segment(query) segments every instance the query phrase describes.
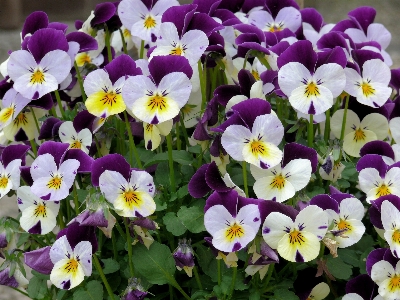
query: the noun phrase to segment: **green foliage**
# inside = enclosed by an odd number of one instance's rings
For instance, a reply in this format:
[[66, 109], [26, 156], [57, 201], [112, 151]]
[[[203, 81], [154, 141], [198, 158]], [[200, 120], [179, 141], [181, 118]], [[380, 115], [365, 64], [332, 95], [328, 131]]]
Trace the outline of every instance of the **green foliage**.
[[84, 288], [79, 288], [74, 292], [73, 296], [73, 300], [95, 300], [102, 299], [103, 297], [103, 286], [100, 281], [93, 280], [93, 281], [88, 282]]

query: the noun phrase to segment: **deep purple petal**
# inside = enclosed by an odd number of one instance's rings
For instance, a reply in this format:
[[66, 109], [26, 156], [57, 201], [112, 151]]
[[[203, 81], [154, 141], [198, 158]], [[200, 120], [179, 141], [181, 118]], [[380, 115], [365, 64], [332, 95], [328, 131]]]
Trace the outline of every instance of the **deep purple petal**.
[[105, 217], [104, 215], [104, 211], [100, 209], [94, 212], [90, 212], [87, 214], [85, 214], [83, 218], [81, 218], [79, 222], [81, 226], [106, 227], [108, 226], [108, 221]]
[[20, 159], [22, 160], [22, 164], [20, 165], [24, 166], [25, 165], [25, 161], [26, 155], [28, 151], [31, 147], [26, 145], [20, 144], [16, 145], [9, 145], [3, 149], [2, 153], [1, 154], [1, 160], [5, 168], [12, 161], [16, 159]]
[[122, 155], [118, 154], [110, 154], [103, 157], [97, 159], [93, 162], [92, 167], [91, 179], [94, 186], [99, 186], [99, 177], [105, 170], [116, 171], [122, 174], [127, 181], [130, 177], [130, 165]]
[[322, 15], [314, 8], [305, 8], [300, 11], [301, 12], [302, 22], [305, 22], [309, 24], [313, 27], [315, 31], [319, 32], [324, 23]]
[[197, 5], [197, 7], [196, 11], [200, 13], [204, 13], [207, 14], [212, 15], [217, 8], [221, 2], [223, 0], [193, 0], [192, 4]]
[[93, 158], [80, 149], [69, 149], [65, 154], [63, 160], [71, 159], [75, 159], [79, 161], [80, 165], [77, 171], [79, 173], [90, 173], [92, 169], [92, 167], [94, 160]]
[[173, 6], [169, 8], [163, 13], [162, 18], [162, 22], [170, 22], [174, 23], [177, 29], [178, 33], [180, 37], [185, 33], [190, 22], [196, 10], [197, 5], [191, 4], [186, 4], [188, 5]]
[[238, 76], [239, 83], [241, 94], [246, 96], [246, 97], [250, 98], [250, 91], [252, 86], [256, 81], [254, 77], [251, 73], [250, 71], [243, 69], [239, 71]]
[[292, 207], [278, 202], [267, 200], [263, 200], [259, 202], [259, 207], [261, 219], [261, 223], [262, 225], [265, 220], [265, 219], [270, 213], [274, 212], [278, 212], [283, 214], [289, 217], [294, 221], [295, 221], [296, 217], [299, 212], [295, 209]]
[[14, 276], [10, 276], [10, 267], [8, 267], [0, 271], [0, 285], [8, 286], [11, 287], [16, 288], [20, 285]]
[[320, 194], [313, 197], [310, 201], [310, 205], [316, 205], [324, 210], [330, 209], [336, 212], [337, 213], [339, 213], [339, 206], [337, 201], [332, 198], [328, 195], [324, 194]]
[[61, 122], [62, 124], [62, 121], [57, 118], [53, 117], [48, 117], [43, 123], [40, 130], [40, 134], [38, 138], [39, 139], [48, 139], [53, 138], [53, 129], [54, 125]]
[[20, 167], [21, 177], [28, 186], [32, 186], [33, 182], [33, 180], [31, 176], [30, 170], [30, 166], [22, 166]]
[[367, 33], [368, 26], [374, 21], [376, 15], [376, 11], [373, 7], [363, 6], [364, 7], [359, 7], [349, 12], [348, 15], [352, 20], [358, 23], [363, 31]]
[[370, 276], [366, 274], [362, 274], [348, 281], [346, 285], [346, 293], [355, 293], [359, 295], [364, 299], [372, 299], [375, 295], [377, 290], [377, 286], [370, 277]]
[[240, 87], [241, 86], [231, 85], [222, 85], [217, 87], [214, 91], [214, 97], [219, 104], [223, 106], [226, 106], [229, 100], [234, 96], [239, 95], [241, 94]]
[[317, 55], [313, 49], [312, 42], [306, 40], [296, 42], [287, 48], [278, 58], [277, 62], [279, 68], [286, 64], [290, 62], [298, 62], [302, 64], [313, 74], [317, 60]]
[[99, 24], [104, 23], [110, 19], [114, 14], [115, 16], [116, 9], [116, 7], [113, 3], [109, 2], [104, 2], [106, 3], [101, 3], [96, 5], [94, 12], [94, 17], [91, 21], [90, 23], [92, 27]]
[[316, 66], [316, 68], [324, 64], [333, 63], [339, 64], [342, 68], [345, 68], [347, 63], [347, 59], [344, 50], [340, 47], [338, 46], [333, 49], [326, 49], [317, 53], [318, 58]]
[[270, 114], [271, 112], [271, 105], [265, 100], [257, 98], [253, 98], [244, 101], [232, 106], [232, 110], [238, 112], [243, 122], [247, 125], [249, 129], [253, 127], [253, 124], [256, 118], [261, 115]]
[[57, 236], [57, 239], [65, 235], [72, 249], [74, 249], [77, 244], [82, 241], [88, 241], [91, 243], [92, 247], [92, 253], [95, 253], [97, 251], [98, 245], [96, 236], [95, 232], [96, 228], [91, 226], [82, 226], [77, 222], [76, 222], [69, 225], [65, 228], [60, 231]]
[[266, 6], [269, 10], [270, 11], [272, 16], [275, 18], [281, 9], [285, 7], [293, 7], [299, 10], [300, 9], [296, 1], [292, 0], [266, 0]]
[[40, 62], [43, 57], [49, 52], [55, 50], [61, 50], [67, 52], [69, 47], [67, 40], [65, 36], [61, 31], [48, 28], [44, 28], [46, 29], [41, 29], [36, 31], [31, 37], [28, 43], [28, 48], [31, 53], [34, 57], [37, 62]]
[[211, 191], [211, 189], [207, 183], [205, 179], [206, 172], [210, 164], [205, 164], [200, 167], [192, 177], [188, 185], [188, 190], [191, 196], [195, 198], [200, 198], [204, 197], [207, 193]]
[[97, 117], [91, 114], [86, 110], [83, 110], [76, 115], [73, 121], [73, 125], [76, 131], [79, 132], [83, 129], [87, 128], [88, 129], [92, 132], [92, 129], [93, 123], [96, 118]]
[[98, 44], [96, 40], [94, 38], [87, 34], [83, 32], [77, 32], [72, 32], [66, 35], [66, 38], [68, 42], [69, 42], [73, 41], [78, 43], [79, 45], [79, 52], [85, 52], [98, 49]]
[[217, 22], [211, 17], [208, 15], [204, 13], [195, 13], [197, 14], [193, 15], [192, 19], [189, 26], [188, 25], [187, 31], [195, 29], [203, 31], [207, 36], [207, 37], [211, 35], [214, 32], [218, 30], [224, 29], [224, 26]]
[[156, 85], [158, 85], [164, 76], [170, 73], [175, 72], [183, 72], [189, 79], [192, 77], [193, 71], [188, 61], [185, 57], [181, 56], [173, 55], [168, 56], [157, 56], [153, 57], [149, 64], [149, 71]]
[[216, 191], [212, 193], [206, 201], [206, 202], [204, 209], [204, 213], [205, 212], [211, 207], [215, 205], [223, 205], [229, 212], [234, 218], [237, 214], [238, 194], [235, 190], [230, 190], [232, 191], [222, 193]]
[[107, 72], [111, 81], [113, 84], [119, 79], [124, 76], [126, 80], [128, 76], [142, 75], [142, 72], [140, 68], [136, 66], [136, 64], [134, 60], [129, 56], [125, 54], [123, 54], [112, 60], [113, 61], [108, 64], [104, 67], [104, 68]]
[[31, 101], [28, 105], [32, 107], [43, 108], [41, 109], [49, 110], [54, 106], [53, 97], [52, 99], [51, 93], [50, 93], [43, 95], [41, 98], [34, 100]]
[[282, 162], [282, 167], [286, 166], [288, 163], [294, 159], [306, 159], [310, 160], [312, 168], [312, 172], [313, 174], [316, 170], [318, 163], [318, 161], [317, 152], [312, 148], [307, 147], [297, 143], [289, 143], [285, 145], [284, 150], [284, 156]]
[[50, 274], [54, 266], [55, 265], [51, 262], [50, 255], [50, 246], [45, 247], [28, 252], [24, 252], [24, 260], [25, 264], [34, 270], [40, 273], [45, 274]]
[[392, 158], [393, 160], [395, 159], [395, 155], [393, 150], [391, 146], [386, 142], [381, 141], [377, 140], [378, 141], [372, 141], [365, 144], [360, 150], [360, 156], [362, 157], [368, 154], [375, 154]]
[[368, 275], [372, 276], [371, 275], [372, 266], [379, 261], [383, 260], [386, 251], [391, 251], [385, 248], [379, 248], [370, 252], [370, 253], [367, 258], [366, 263], [366, 268]]
[[60, 165], [66, 152], [69, 147], [69, 144], [65, 143], [50, 141], [45, 141], [40, 147], [37, 154], [40, 155], [47, 153], [51, 154], [54, 158], [55, 162], [58, 166]]
[[208, 185], [211, 189], [216, 191], [219, 192], [227, 192], [231, 190], [232, 188], [227, 187], [225, 183], [222, 179], [217, 166], [215, 162], [213, 161], [206, 170], [205, 179]]
[[368, 154], [362, 157], [361, 157], [356, 166], [356, 170], [359, 172], [364, 169], [367, 168], [373, 168], [377, 169], [381, 177], [384, 177], [387, 171], [388, 167], [380, 155], [372, 154]]
[[26, 19], [21, 32], [22, 39], [24, 39], [27, 34], [32, 34], [38, 30], [40, 29], [47, 28], [49, 23], [47, 14], [45, 12], [41, 11], [37, 11], [32, 13], [26, 18]]

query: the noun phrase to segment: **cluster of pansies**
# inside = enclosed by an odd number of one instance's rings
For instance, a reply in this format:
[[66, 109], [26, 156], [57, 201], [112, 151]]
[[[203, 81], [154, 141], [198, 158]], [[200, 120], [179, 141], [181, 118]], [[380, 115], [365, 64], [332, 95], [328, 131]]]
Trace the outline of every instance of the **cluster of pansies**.
[[75, 21], [76, 31], [69, 32], [66, 24], [49, 21], [45, 12], [34, 12], [26, 18], [21, 34], [21, 50], [12, 49], [8, 59], [0, 65], [4, 78], [0, 83], [0, 201], [14, 201], [20, 214], [0, 219], [0, 255], [6, 259], [0, 269], [0, 284], [10, 286], [34, 299], [126, 299], [246, 299], [400, 299], [400, 147], [400, 69], [391, 70], [392, 60], [386, 51], [392, 36], [383, 25], [374, 22], [376, 11], [368, 6], [349, 11], [347, 19], [328, 25], [314, 8], [300, 8], [294, 0], [194, 0], [192, 4], [181, 5], [175, 0], [122, 0], [97, 5], [86, 21]]

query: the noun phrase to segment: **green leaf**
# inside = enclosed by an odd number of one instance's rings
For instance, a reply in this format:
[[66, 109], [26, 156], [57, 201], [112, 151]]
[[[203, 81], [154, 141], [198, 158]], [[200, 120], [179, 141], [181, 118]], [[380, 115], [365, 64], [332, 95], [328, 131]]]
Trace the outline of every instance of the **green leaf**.
[[178, 189], [177, 193], [178, 199], [180, 199], [186, 196], [186, 194], [187, 196], [189, 192], [188, 191], [188, 185], [186, 185], [182, 186], [182, 187]]
[[174, 284], [175, 282], [173, 275], [175, 271], [175, 262], [173, 258], [172, 254], [168, 246], [161, 244], [157, 242], [153, 242], [149, 250], [142, 244], [138, 244], [133, 247], [133, 254], [132, 259], [136, 270], [145, 278], [151, 283], [160, 285], [168, 283]]
[[320, 194], [324, 194], [325, 192], [324, 188], [318, 186], [314, 186], [312, 191], [307, 191], [306, 193], [309, 198], [311, 198], [315, 196]]
[[166, 229], [170, 232], [175, 236], [179, 236], [185, 233], [186, 232], [186, 228], [178, 218], [174, 212], [169, 212], [163, 217], [163, 221], [166, 226]]
[[338, 279], [342, 279], [346, 280], [349, 279], [352, 274], [352, 267], [349, 265], [343, 262], [343, 261], [340, 257], [334, 258], [330, 255], [327, 260], [326, 265], [329, 271], [334, 277]]
[[356, 251], [355, 250], [347, 249], [338, 249], [338, 255], [343, 261], [344, 262], [351, 265], [355, 267], [359, 267], [360, 265], [360, 258]]
[[[200, 244], [196, 246], [196, 252], [198, 260], [197, 260], [200, 266], [204, 273], [210, 277], [212, 281], [217, 282], [218, 278], [217, 269], [217, 261], [209, 248]], [[221, 264], [225, 264], [222, 261]]]
[[101, 259], [104, 264], [103, 270], [104, 274], [108, 274], [113, 273], [119, 270], [120, 268], [118, 262], [110, 258], [106, 259]]
[[163, 163], [158, 164], [155, 174], [155, 178], [156, 184], [160, 184], [165, 186], [169, 186], [170, 185], [169, 170], [168, 163], [166, 162], [161, 162]]
[[298, 296], [294, 294], [294, 292], [284, 289], [279, 289], [274, 292], [274, 296], [271, 298], [274, 300], [299, 300], [299, 298]]
[[89, 282], [88, 282], [85, 288], [84, 289], [80, 289], [74, 292], [73, 296], [73, 300], [94, 300], [103, 299], [103, 287], [101, 283], [98, 281], [94, 280]]
[[34, 270], [31, 271], [32, 275], [33, 275], [38, 278], [41, 279], [46, 280], [50, 280], [50, 275], [43, 274], [38, 272]]
[[27, 290], [29, 297], [33, 299], [43, 299], [47, 293], [48, 289], [47, 288], [47, 280], [41, 279], [35, 276], [36, 277], [31, 278], [29, 282], [29, 284]]
[[156, 205], [156, 211], [162, 211], [166, 209], [167, 207], [167, 203], [162, 200], [163, 198], [161, 194], [157, 194], [154, 198], [154, 201]]
[[204, 224], [204, 213], [203, 209], [197, 206], [193, 206], [189, 208], [185, 207], [187, 206], [182, 206], [178, 212], [177, 211], [177, 215], [179, 219], [188, 230], [193, 233], [199, 233], [206, 230]]
[[[193, 156], [188, 152], [184, 150], [172, 150], [172, 154], [173, 160], [174, 161], [181, 165], [188, 165], [192, 164], [193, 160]], [[161, 162], [168, 161], [168, 153], [165, 152], [154, 155], [149, 161], [145, 162], [147, 163], [143, 166], [145, 168], [154, 164], [160, 163]]]

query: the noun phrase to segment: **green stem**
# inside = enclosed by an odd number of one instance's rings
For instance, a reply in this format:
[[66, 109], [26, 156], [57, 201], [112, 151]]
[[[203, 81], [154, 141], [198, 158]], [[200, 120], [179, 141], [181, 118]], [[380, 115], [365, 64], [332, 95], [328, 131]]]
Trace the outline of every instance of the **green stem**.
[[198, 69], [200, 84], [200, 88], [202, 97], [201, 110], [204, 111], [206, 104], [206, 88], [205, 79], [203, 75], [203, 68], [201, 62], [201, 60], [199, 60], [198, 63]]
[[126, 237], [128, 252], [128, 259], [129, 263], [130, 275], [132, 277], [134, 277], [134, 268], [132, 260], [132, 245], [131, 238], [128, 221], [129, 220], [128, 218], [124, 218], [124, 222], [126, 231]]
[[175, 280], [174, 277], [170, 278], [170, 284], [174, 287], [183, 295], [185, 299], [189, 300], [191, 299], [186, 293], [180, 286], [176, 280]]
[[66, 117], [65, 119], [65, 113], [62, 105], [60, 96], [58, 90], [56, 90], [54, 91], [57, 101], [62, 117], [65, 121]]
[[179, 127], [180, 123], [176, 123], [175, 126], [177, 127], [175, 127], [176, 143], [177, 150], [181, 150], [181, 142], [180, 135], [179, 131], [180, 133]]
[[263, 289], [266, 289], [267, 288], [269, 283], [272, 276], [273, 271], [274, 267], [274, 264], [270, 264], [267, 272], [267, 276], [263, 285]]
[[123, 46], [123, 50], [124, 54], [127, 54], [127, 49], [124, 35], [120, 27], [119, 30]]
[[28, 293], [26, 293], [17, 288], [11, 287], [12, 289], [26, 296], [27, 297], [29, 297]]
[[173, 300], [174, 299], [173, 286], [171, 285], [169, 285], [169, 292], [170, 300]]
[[167, 140], [168, 156], [169, 166], [170, 180], [171, 188], [171, 192], [174, 193], [176, 192], [175, 178], [173, 162], [172, 149], [172, 139], [171, 134], [172, 133], [168, 134], [166, 138]]
[[190, 144], [189, 143], [188, 136], [184, 122], [184, 116], [182, 112], [180, 116], [180, 120], [182, 131], [184, 136], [185, 144], [186, 142], [186, 147], [189, 147]]
[[30, 145], [31, 145], [34, 156], [35, 158], [37, 155], [37, 149], [35, 139], [31, 139], [33, 140], [30, 140]]
[[73, 189], [74, 199], [73, 197], [74, 205], [76, 207], [74, 207], [76, 215], [78, 216], [80, 212], [79, 209], [79, 207], [78, 196], [75, 181], [73, 185]]
[[145, 43], [143, 39], [141, 42], [139, 57], [141, 59], [143, 59], [144, 55], [144, 43]]
[[313, 123], [313, 116], [312, 114], [308, 115], [310, 116], [308, 127], [308, 147], [312, 147], [313, 145], [314, 134]]
[[326, 120], [325, 124], [324, 139], [324, 140], [326, 144], [329, 140], [330, 134], [330, 110], [329, 108], [326, 112]]
[[258, 59], [269, 71], [271, 68], [266, 58], [265, 59], [265, 54], [263, 53], [259, 53], [257, 56]]
[[236, 279], [237, 273], [237, 267], [232, 267], [233, 269], [233, 275], [231, 284], [230, 289], [228, 296], [228, 299], [231, 299], [232, 296], [234, 291]]
[[117, 230], [121, 236], [122, 236], [125, 241], [127, 240], [126, 236], [121, 226], [118, 222], [118, 220], [115, 225], [115, 226], [117, 229]]
[[221, 265], [221, 259], [218, 259], [217, 261], [218, 277], [218, 285], [221, 285], [222, 281]]
[[110, 286], [105, 276], [103, 271], [102, 270], [100, 263], [96, 255], [94, 253], [93, 258], [93, 260], [95, 267], [101, 278], [107, 291], [109, 296], [111, 300], [114, 300], [114, 295]]
[[345, 103], [344, 113], [342, 123], [341, 133], [340, 137], [340, 141], [342, 142], [344, 138], [345, 129], [346, 123], [347, 115], [349, 100], [350, 95], [349, 94], [346, 98]]
[[65, 223], [63, 219], [63, 215], [61, 210], [60, 209], [58, 216], [57, 215], [58, 219], [58, 220], [60, 228], [61, 229], [65, 228]]
[[37, 118], [36, 117], [35, 113], [33, 108], [31, 108], [31, 111], [34, 118], [35, 124], [39, 134], [40, 136], [40, 129]]
[[133, 161], [132, 152], [135, 157], [136, 161], [136, 162], [139, 168], [142, 169], [143, 167], [143, 165], [142, 164], [134, 142], [131, 128], [126, 111], [124, 111], [124, 115], [126, 127], [128, 133], [130, 150], [130, 164], [133, 165]]
[[84, 91], [82, 76], [81, 76], [79, 68], [76, 62], [77, 61], [74, 61], [74, 65], [76, 72], [77, 77], [81, 92], [82, 96], [83, 103], [84, 102], [86, 101], [86, 97], [85, 90]]
[[197, 271], [197, 267], [195, 266], [194, 265], [193, 272], [194, 273], [197, 284], [200, 290], [204, 289], [203, 288], [199, 275]]
[[107, 50], [108, 63], [110, 63], [112, 60], [112, 55], [110, 43], [110, 33], [107, 25], [105, 23], [104, 25], [106, 32], [105, 39], [105, 43]]
[[247, 166], [246, 161], [243, 161], [242, 164], [243, 179], [244, 187], [246, 196], [247, 198], [249, 194], [248, 191], [248, 185], [247, 170]]
[[242, 69], [245, 69], [248, 59], [252, 52], [252, 50], [251, 50], [247, 51], [247, 52], [245, 56]]

